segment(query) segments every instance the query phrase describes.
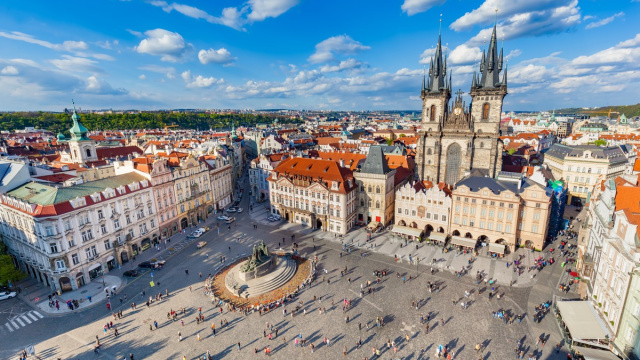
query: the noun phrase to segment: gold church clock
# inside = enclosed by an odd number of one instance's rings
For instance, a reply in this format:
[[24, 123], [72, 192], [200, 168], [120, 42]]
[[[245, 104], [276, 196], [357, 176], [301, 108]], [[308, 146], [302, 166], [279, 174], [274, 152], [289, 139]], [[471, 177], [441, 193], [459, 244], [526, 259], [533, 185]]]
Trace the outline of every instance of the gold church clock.
[[453, 111], [456, 116], [458, 116], [462, 113], [462, 109], [460, 107], [456, 107]]

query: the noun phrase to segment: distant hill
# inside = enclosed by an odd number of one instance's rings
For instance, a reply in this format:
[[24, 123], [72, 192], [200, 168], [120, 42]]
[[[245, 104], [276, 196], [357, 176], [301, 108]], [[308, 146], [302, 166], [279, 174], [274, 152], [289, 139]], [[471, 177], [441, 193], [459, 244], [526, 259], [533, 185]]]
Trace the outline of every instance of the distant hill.
[[616, 112], [625, 114], [629, 118], [640, 116], [640, 103], [633, 105], [628, 105], [606, 106], [593, 109], [571, 108], [556, 110], [556, 113], [561, 114], [577, 114], [587, 114], [595, 116], [607, 116], [610, 109], [612, 113], [611, 118], [619, 116]]

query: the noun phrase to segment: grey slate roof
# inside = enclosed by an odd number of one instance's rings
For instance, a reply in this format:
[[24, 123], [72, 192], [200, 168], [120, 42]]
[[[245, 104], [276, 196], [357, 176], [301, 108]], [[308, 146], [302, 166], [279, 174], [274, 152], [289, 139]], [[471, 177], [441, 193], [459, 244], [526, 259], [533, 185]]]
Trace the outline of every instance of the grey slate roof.
[[469, 188], [471, 192], [476, 192], [483, 188], [487, 188], [495, 194], [497, 194], [508, 190], [518, 194], [527, 188], [533, 186], [541, 186], [530, 180], [525, 178], [522, 182], [519, 190], [518, 187], [518, 183], [514, 181], [497, 180], [490, 177], [486, 177], [468, 176], [459, 181], [455, 186], [456, 190], [460, 186], [465, 185]]
[[361, 168], [361, 173], [380, 174], [386, 174], [392, 170], [389, 168], [381, 146], [376, 145], [372, 145], [366, 158], [364, 164]]
[[622, 162], [626, 161], [626, 157], [620, 146], [602, 147], [594, 145], [583, 145], [569, 146], [561, 144], [555, 144], [544, 154], [547, 156], [551, 156], [562, 159], [569, 157], [582, 157], [585, 151], [590, 151], [593, 157], [600, 159], [607, 159], [611, 162]]

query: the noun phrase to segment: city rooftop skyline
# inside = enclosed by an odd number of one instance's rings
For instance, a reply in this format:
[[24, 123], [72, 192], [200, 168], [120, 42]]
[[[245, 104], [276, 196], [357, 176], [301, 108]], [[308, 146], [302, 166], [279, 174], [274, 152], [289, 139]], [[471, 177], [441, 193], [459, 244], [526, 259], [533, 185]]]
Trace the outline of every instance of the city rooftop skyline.
[[35, 110], [59, 111], [70, 106], [72, 97], [81, 108], [145, 109], [194, 108], [356, 110], [421, 109], [420, 88], [424, 71], [441, 32], [454, 89], [467, 92], [495, 22], [508, 66], [508, 91], [503, 110], [538, 110], [637, 103], [640, 47], [640, 32], [630, 21], [640, 16], [639, 1], [615, 0], [603, 4], [574, 0], [487, 0], [475, 3], [447, 0], [349, 1], [250, 0], [246, 2], [140, 1], [67, 2], [63, 4], [37, 0], [28, 3], [0, 3], [0, 45], [5, 50], [0, 59], [0, 111]]

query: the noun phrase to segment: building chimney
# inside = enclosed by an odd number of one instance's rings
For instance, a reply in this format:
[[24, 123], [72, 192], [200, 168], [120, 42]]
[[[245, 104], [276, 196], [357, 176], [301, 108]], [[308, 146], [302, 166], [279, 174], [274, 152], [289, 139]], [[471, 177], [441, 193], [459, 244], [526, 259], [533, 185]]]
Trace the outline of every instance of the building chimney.
[[339, 161], [340, 167], [343, 167], [344, 169], [345, 165], [344, 159], [340, 159]]

